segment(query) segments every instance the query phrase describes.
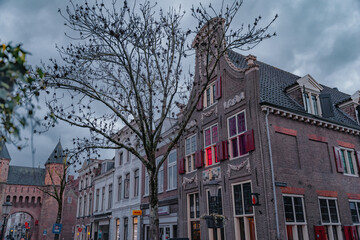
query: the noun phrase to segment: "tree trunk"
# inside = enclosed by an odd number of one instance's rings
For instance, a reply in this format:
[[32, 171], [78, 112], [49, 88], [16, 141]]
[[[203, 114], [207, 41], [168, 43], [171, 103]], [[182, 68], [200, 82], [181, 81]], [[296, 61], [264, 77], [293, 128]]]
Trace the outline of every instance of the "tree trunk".
[[155, 177], [152, 173], [149, 177], [149, 185], [150, 194], [149, 198], [150, 202], [149, 204], [150, 212], [149, 216], [150, 220], [150, 238], [156, 240], [160, 239], [159, 223], [158, 206], [158, 180], [156, 175]]
[[[62, 202], [58, 202], [58, 209], [56, 221], [56, 222], [54, 223], [59, 224], [61, 223], [62, 213]], [[54, 236], [54, 240], [59, 240], [60, 238], [60, 234], [55, 234]]]

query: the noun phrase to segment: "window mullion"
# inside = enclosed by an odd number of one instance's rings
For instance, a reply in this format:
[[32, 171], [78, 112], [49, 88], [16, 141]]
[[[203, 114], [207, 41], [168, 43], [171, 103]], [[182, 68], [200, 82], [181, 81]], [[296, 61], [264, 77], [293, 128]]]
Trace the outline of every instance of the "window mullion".
[[329, 199], [325, 199], [326, 201], [328, 213], [329, 218], [329, 222], [332, 223], [331, 214], [329, 204]]
[[292, 203], [292, 207], [294, 219], [294, 223], [298, 222], [297, 221], [296, 216], [295, 205], [294, 201], [294, 197], [291, 197]]

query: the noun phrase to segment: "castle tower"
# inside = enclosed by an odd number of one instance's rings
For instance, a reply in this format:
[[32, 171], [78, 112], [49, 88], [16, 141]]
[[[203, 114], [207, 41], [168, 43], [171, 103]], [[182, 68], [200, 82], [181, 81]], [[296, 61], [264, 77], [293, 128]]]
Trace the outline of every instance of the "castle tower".
[[0, 142], [0, 183], [2, 183], [7, 182], [9, 167], [9, 165], [11, 158], [9, 154], [8, 150], [4, 142]]
[[[46, 173], [45, 174], [45, 185], [60, 185], [60, 179], [59, 174], [61, 175], [63, 171], [64, 163], [63, 163], [66, 156], [64, 155], [62, 146], [59, 139], [59, 141], [55, 148], [49, 157], [45, 164]], [[51, 178], [52, 175], [52, 180]]]

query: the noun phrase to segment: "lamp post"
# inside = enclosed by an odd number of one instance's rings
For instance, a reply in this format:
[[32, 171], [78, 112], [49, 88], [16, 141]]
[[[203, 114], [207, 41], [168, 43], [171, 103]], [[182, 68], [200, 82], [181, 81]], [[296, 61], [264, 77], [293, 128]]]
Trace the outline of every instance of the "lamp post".
[[3, 202], [2, 208], [3, 220], [2, 229], [0, 237], [0, 240], [3, 240], [5, 228], [7, 221], [7, 217], [9, 214], [11, 210], [12, 204], [9, 202], [5, 202], [4, 204]]

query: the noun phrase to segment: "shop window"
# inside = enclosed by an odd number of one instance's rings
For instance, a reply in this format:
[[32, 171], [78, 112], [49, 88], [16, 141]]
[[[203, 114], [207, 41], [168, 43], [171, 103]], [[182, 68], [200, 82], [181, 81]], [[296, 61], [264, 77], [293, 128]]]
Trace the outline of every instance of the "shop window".
[[124, 240], [128, 240], [128, 219], [126, 216], [124, 219], [124, 230], [123, 235], [124, 233], [123, 237], [124, 235]]
[[234, 204], [233, 206], [234, 210], [235, 226], [235, 234], [236, 240], [256, 240], [255, 225], [255, 218], [252, 204], [251, 203], [251, 182], [244, 182], [246, 183], [241, 183], [233, 185], [232, 190], [233, 188], [233, 200]]
[[135, 217], [133, 219], [133, 232], [132, 237], [133, 235], [133, 240], [137, 240], [138, 238], [137, 239], [138, 233], [138, 219], [139, 218]]
[[303, 198], [302, 196], [296, 196], [284, 195], [283, 197], [285, 217], [286, 228], [287, 238], [288, 240], [295, 239], [307, 239], [308, 237], [308, 233], [305, 215], [305, 212]]
[[199, 194], [197, 193], [191, 193], [193, 194], [188, 194], [187, 198], [188, 202], [188, 220], [189, 238], [193, 240], [201, 240], [200, 235], [200, 219], [199, 200]]

